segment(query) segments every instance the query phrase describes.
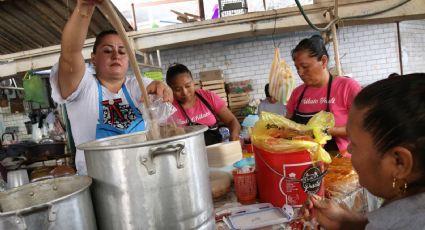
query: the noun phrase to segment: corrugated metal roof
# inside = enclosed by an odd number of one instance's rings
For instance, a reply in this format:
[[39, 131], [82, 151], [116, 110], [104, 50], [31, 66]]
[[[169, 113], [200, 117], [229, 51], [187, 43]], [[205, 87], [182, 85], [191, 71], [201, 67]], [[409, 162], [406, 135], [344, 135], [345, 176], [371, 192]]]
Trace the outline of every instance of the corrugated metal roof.
[[[8, 54], [56, 45], [60, 44], [61, 36], [63, 28], [67, 20], [75, 6], [77, 0], [0, 0], [0, 55]], [[88, 33], [88, 38], [92, 38], [101, 31], [114, 28], [112, 26], [104, 16], [99, 9], [96, 9], [91, 22]], [[133, 29], [124, 17], [118, 12], [122, 22], [126, 31], [132, 31]]]

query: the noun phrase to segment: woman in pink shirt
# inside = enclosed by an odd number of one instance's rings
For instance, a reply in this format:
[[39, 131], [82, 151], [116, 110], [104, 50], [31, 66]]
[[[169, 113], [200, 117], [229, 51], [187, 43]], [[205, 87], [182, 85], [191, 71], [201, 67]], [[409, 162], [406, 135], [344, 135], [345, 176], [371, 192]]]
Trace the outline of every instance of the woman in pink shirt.
[[296, 88], [291, 95], [287, 105], [287, 118], [291, 119], [298, 123], [306, 124], [311, 117], [318, 112], [323, 110], [333, 113], [335, 120], [335, 127], [325, 130], [334, 138], [326, 144], [325, 149], [330, 150], [336, 150], [343, 154], [347, 151], [348, 142], [346, 130], [346, 125], [350, 108], [354, 98], [361, 89], [361, 86], [354, 80], [350, 78], [342, 76], [332, 76], [327, 68], [329, 56], [321, 38], [318, 34], [309, 38], [303, 39], [292, 51], [292, 55], [298, 74], [304, 83]]
[[218, 95], [210, 91], [201, 89], [195, 90], [195, 88], [191, 72], [187, 67], [181, 64], [174, 64], [167, 69], [166, 80], [167, 84], [172, 88], [174, 97], [173, 105], [177, 108], [177, 112], [173, 115], [175, 120], [179, 126], [201, 125], [205, 125], [209, 127], [209, 130], [204, 133], [206, 145], [209, 145], [221, 142], [222, 138], [218, 130], [218, 124], [219, 120], [225, 124], [230, 129], [230, 141], [239, 140], [240, 124], [236, 118], [226, 106], [225, 101], [221, 99]]

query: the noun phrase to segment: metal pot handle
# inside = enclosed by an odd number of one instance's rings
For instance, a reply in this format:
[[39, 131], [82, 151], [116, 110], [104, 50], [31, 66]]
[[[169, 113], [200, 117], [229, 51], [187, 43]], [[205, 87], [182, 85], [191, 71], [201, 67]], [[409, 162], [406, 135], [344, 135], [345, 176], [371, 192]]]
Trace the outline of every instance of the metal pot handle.
[[22, 230], [26, 230], [28, 228], [24, 218], [20, 213], [16, 213], [15, 216], [15, 218], [14, 223], [17, 228], [17, 229]]
[[18, 229], [23, 230], [29, 229], [28, 228], [24, 216], [26, 213], [30, 213], [41, 209], [48, 209], [48, 221], [50, 222], [54, 222], [56, 219], [56, 214], [58, 210], [59, 209], [55, 206], [49, 203], [47, 203], [27, 210], [19, 211], [15, 213], [15, 223]]
[[179, 169], [184, 167], [184, 162], [186, 153], [185, 152], [185, 147], [184, 142], [179, 142], [179, 143], [160, 146], [158, 147], [152, 147], [149, 149], [149, 153], [145, 155], [141, 155], [139, 158], [141, 164], [145, 166], [147, 170], [149, 175], [155, 174], [156, 172], [155, 165], [153, 162], [153, 160], [156, 156], [164, 154], [175, 154], [176, 157], [177, 167]]

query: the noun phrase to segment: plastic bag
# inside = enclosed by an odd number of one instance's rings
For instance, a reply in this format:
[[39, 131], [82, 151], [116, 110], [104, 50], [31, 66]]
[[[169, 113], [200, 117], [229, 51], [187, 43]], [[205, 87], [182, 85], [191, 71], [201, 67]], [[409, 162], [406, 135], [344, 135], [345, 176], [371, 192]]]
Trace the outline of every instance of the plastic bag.
[[266, 112], [262, 112], [252, 131], [251, 140], [254, 145], [267, 151], [279, 153], [301, 151], [307, 149], [311, 154], [312, 160], [317, 161], [322, 161], [329, 164], [331, 161], [330, 155], [322, 147], [326, 142], [333, 138], [322, 131], [328, 128], [334, 126], [334, 118], [332, 113], [321, 111], [311, 118], [307, 125], [299, 124], [282, 116], [272, 113]]
[[282, 104], [286, 105], [293, 90], [295, 86], [293, 75], [289, 66], [285, 61], [280, 58], [279, 48], [275, 48], [275, 52], [271, 68], [269, 75], [269, 91], [271, 96], [278, 100]]
[[24, 97], [24, 101], [35, 102], [44, 105], [48, 104], [48, 100], [47, 96], [46, 89], [43, 79], [39, 76], [34, 74], [30, 71], [25, 74], [25, 75], [23, 79]]
[[149, 116], [144, 116], [145, 121], [147, 130], [151, 132], [153, 131], [159, 135], [155, 137], [149, 137], [153, 139], [160, 138], [164, 138], [184, 133], [184, 129], [177, 127], [172, 116], [177, 110], [170, 102], [163, 102], [162, 98], [150, 93], [149, 98], [150, 102], [149, 112], [145, 107], [142, 103], [140, 110], [142, 111], [142, 114], [146, 114], [150, 112], [151, 116], [149, 120]]
[[[158, 124], [164, 124], [168, 123], [169, 117], [173, 115], [177, 110], [170, 102], [163, 102], [162, 98], [154, 94], [150, 94], [148, 95], [150, 102], [150, 107], [149, 109], [152, 115], [155, 119]], [[146, 111], [142, 103], [142, 112]]]

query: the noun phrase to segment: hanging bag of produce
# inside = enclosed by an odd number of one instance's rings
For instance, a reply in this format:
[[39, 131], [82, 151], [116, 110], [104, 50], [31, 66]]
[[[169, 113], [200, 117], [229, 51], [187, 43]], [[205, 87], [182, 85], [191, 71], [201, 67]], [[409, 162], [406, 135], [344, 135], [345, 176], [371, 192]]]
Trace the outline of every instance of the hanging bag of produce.
[[43, 105], [48, 103], [47, 99], [46, 88], [43, 80], [41, 76], [35, 75], [32, 71], [28, 71], [25, 75], [23, 79], [24, 95], [24, 97], [25, 101], [34, 102], [38, 103]]
[[295, 85], [292, 73], [290, 68], [288, 64], [284, 60], [280, 58], [279, 48], [275, 48], [275, 52], [269, 76], [269, 91], [271, 96], [272, 96], [282, 104], [286, 105], [293, 90]]

